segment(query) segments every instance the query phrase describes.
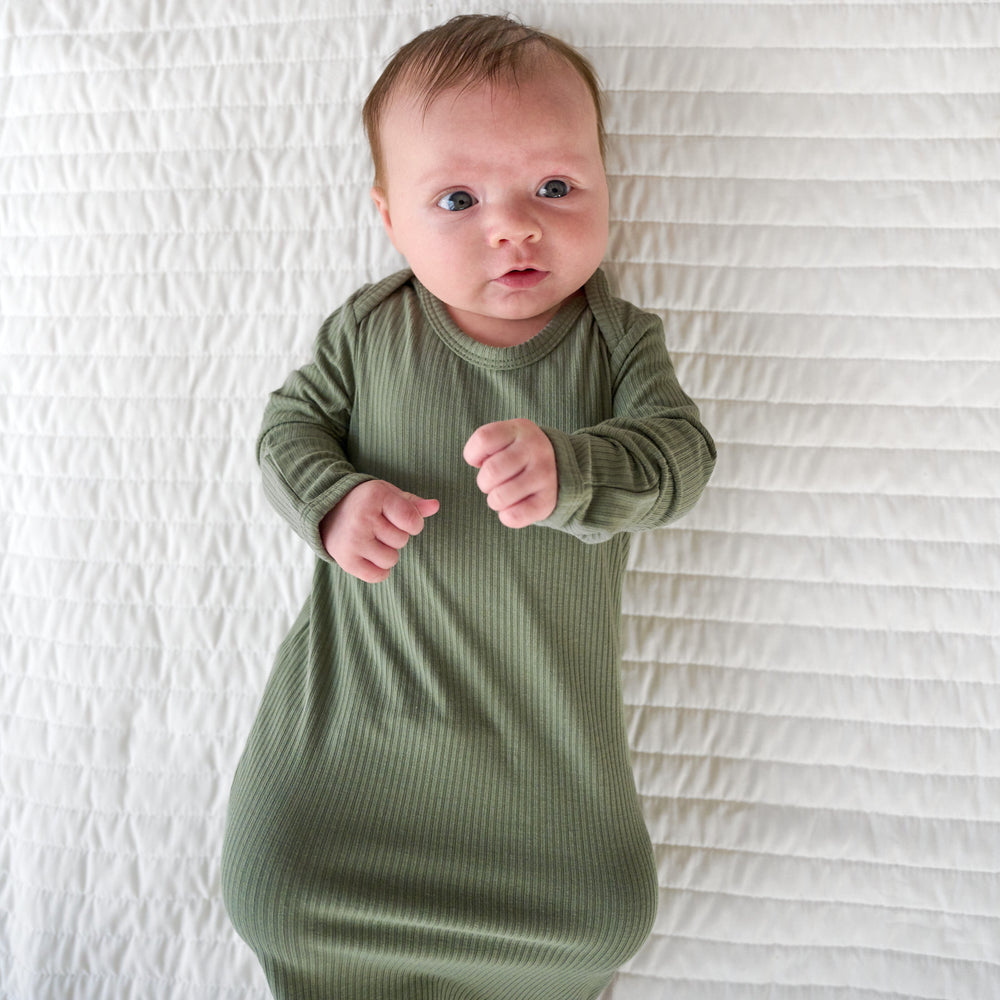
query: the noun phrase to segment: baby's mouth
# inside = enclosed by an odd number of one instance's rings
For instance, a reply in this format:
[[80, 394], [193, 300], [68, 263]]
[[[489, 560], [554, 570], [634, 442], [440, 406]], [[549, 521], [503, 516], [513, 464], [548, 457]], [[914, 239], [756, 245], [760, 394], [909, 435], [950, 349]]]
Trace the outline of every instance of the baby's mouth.
[[530, 267], [519, 269], [512, 269], [495, 280], [509, 288], [518, 289], [525, 289], [534, 287], [540, 283], [548, 276], [549, 272]]

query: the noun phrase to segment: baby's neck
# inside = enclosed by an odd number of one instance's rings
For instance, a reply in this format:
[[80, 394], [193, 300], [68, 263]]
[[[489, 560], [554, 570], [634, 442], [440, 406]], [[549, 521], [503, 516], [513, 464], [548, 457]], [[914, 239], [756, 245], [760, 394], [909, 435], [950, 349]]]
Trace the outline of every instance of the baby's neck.
[[487, 346], [502, 348], [518, 346], [532, 339], [539, 334], [558, 313], [566, 302], [583, 294], [582, 288], [543, 314], [523, 319], [507, 319], [479, 316], [446, 306], [449, 315], [462, 332], [472, 339]]

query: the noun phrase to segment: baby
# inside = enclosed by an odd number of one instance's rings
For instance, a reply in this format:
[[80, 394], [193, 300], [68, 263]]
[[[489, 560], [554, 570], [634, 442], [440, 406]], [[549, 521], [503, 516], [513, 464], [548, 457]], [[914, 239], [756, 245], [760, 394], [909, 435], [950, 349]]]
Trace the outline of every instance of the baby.
[[257, 447], [267, 496], [317, 553], [311, 595], [281, 647], [234, 781], [223, 853], [223, 890], [235, 926], [257, 953], [275, 997], [356, 1000], [593, 1000], [647, 937], [656, 911], [657, 877], [631, 770], [619, 679], [620, 600], [630, 532], [664, 525], [692, 508], [713, 471], [715, 447], [673, 372], [659, 318], [612, 296], [600, 267], [609, 233], [600, 89], [590, 65], [565, 43], [507, 18], [475, 15], [455, 19], [416, 38], [397, 53], [365, 102], [365, 123], [375, 166], [374, 200], [389, 237], [410, 267], [354, 294], [320, 329], [313, 360], [271, 395]]

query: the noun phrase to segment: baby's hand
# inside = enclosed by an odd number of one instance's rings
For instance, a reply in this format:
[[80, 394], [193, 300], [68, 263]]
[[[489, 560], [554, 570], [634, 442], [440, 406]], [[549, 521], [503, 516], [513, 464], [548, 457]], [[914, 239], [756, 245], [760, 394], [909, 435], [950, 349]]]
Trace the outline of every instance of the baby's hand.
[[521, 528], [545, 519], [555, 509], [558, 493], [557, 469], [554, 450], [548, 436], [533, 422], [522, 418], [483, 425], [474, 432], [465, 445], [463, 456], [466, 462], [479, 470], [476, 481], [479, 488], [487, 497], [488, 506], [497, 513], [502, 524], [511, 528]]
[[425, 519], [439, 510], [438, 500], [418, 498], [382, 480], [370, 480], [360, 484], [349, 492], [324, 518], [320, 525], [321, 540], [330, 557], [345, 571], [365, 582], [376, 583], [385, 580], [399, 559], [399, 553], [411, 537], [422, 532]]

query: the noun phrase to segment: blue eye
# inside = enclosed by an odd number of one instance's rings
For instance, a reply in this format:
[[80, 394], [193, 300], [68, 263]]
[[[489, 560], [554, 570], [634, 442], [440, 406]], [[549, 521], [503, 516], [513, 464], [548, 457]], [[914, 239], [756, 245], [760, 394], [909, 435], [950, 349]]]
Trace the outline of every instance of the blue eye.
[[555, 199], [566, 197], [570, 192], [571, 189], [569, 184], [562, 180], [554, 179], [546, 182], [538, 191], [537, 195], [544, 198]]
[[457, 212], [464, 211], [474, 206], [477, 202], [475, 198], [469, 192], [462, 190], [450, 192], [444, 196], [436, 203], [438, 207], [453, 212]]

